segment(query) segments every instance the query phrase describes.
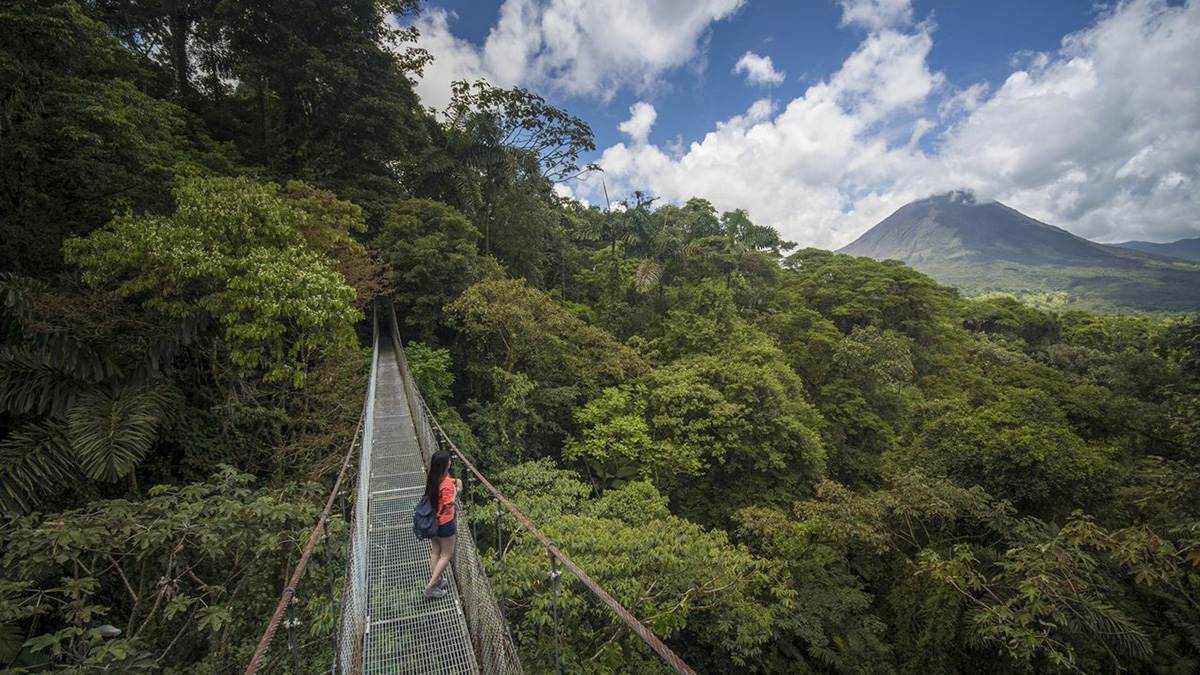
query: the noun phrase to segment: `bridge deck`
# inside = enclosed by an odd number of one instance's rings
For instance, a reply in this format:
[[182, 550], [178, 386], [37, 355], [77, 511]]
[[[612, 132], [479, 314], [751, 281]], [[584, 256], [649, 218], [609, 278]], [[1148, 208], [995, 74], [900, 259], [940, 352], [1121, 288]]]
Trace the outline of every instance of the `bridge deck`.
[[474, 674], [479, 672], [453, 576], [448, 568], [443, 576], [449, 580], [450, 592], [441, 599], [423, 599], [422, 591], [430, 573], [428, 542], [419, 540], [412, 534], [412, 512], [424, 489], [425, 471], [400, 372], [390, 341], [380, 341], [375, 397], [372, 403], [374, 420], [370, 454], [371, 458], [367, 575], [369, 584], [369, 625], [364, 642], [363, 672], [369, 675], [409, 673]]

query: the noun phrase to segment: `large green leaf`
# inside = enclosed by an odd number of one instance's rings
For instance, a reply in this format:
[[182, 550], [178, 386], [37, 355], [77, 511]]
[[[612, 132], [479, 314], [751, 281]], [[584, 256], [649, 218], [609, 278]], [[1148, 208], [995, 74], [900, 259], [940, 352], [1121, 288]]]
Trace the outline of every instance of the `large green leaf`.
[[170, 407], [169, 397], [162, 388], [141, 390], [93, 391], [83, 393], [68, 414], [69, 435], [82, 469], [88, 477], [99, 480], [114, 481], [123, 477], [135, 468], [153, 444]]
[[0, 508], [5, 513], [21, 513], [31, 509], [43, 493], [67, 483], [76, 473], [75, 461], [64, 423], [47, 420], [39, 424], [28, 424], [13, 431], [0, 444]]

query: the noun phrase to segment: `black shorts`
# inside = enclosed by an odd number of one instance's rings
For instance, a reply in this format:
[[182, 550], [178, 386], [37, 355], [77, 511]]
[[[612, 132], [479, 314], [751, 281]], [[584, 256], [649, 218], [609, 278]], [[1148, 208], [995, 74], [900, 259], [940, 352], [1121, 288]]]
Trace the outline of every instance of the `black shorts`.
[[456, 523], [457, 519], [455, 518], [444, 524], [439, 525], [436, 536], [439, 538], [444, 538], [454, 536], [456, 535], [457, 529]]

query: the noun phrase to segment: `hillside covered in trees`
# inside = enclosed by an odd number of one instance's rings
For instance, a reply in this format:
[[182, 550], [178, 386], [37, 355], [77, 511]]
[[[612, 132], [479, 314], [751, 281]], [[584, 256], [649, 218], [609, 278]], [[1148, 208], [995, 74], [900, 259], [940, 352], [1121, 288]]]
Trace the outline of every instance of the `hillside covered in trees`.
[[[527, 91], [460, 82], [446, 111], [424, 110], [410, 81], [426, 62], [410, 31], [388, 29], [384, 16], [418, 11], [416, 0], [190, 2], [14, 0], [0, 10], [0, 672], [230, 673], [244, 669], [355, 432], [367, 374], [371, 300], [394, 296], [420, 389], [458, 446], [575, 560], [701, 673], [1200, 673], [1200, 326], [1194, 316], [1169, 319], [1037, 310], [1006, 298], [971, 301], [906, 266], [797, 247], [739, 210], [720, 212], [702, 197], [666, 205], [638, 192], [605, 210], [558, 198], [553, 183], [577, 174], [593, 140], [588, 124]], [[658, 658], [568, 582], [561, 603], [565, 672], [662, 672]], [[496, 585], [527, 673], [553, 667], [544, 548], [513, 538]], [[334, 615], [328, 596], [301, 595], [306, 673], [329, 668]], [[338, 555], [318, 555], [308, 568], [314, 586], [342, 573]]]

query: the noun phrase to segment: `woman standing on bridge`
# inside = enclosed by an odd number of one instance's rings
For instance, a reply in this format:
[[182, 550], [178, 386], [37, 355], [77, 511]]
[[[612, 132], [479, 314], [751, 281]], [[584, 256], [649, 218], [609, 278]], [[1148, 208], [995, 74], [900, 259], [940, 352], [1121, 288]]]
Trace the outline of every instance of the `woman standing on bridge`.
[[429, 500], [438, 516], [439, 525], [437, 535], [431, 539], [431, 576], [424, 590], [424, 598], [440, 598], [447, 594], [448, 583], [441, 577], [454, 555], [456, 528], [456, 509], [455, 502], [462, 489], [461, 480], [450, 476], [451, 454], [445, 450], [439, 450], [431, 457], [425, 491], [425, 495]]

